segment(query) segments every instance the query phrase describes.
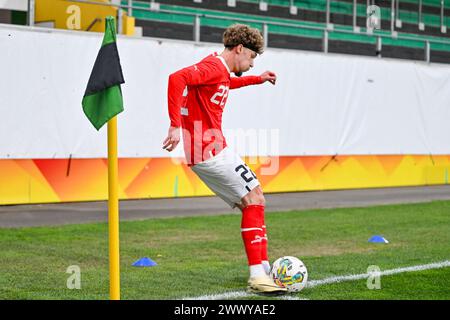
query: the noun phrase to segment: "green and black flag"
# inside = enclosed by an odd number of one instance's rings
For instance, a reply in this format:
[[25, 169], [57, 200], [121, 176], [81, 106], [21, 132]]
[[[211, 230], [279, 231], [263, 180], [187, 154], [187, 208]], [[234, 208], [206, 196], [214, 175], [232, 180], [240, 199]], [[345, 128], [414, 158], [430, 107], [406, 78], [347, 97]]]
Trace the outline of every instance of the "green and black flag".
[[106, 17], [106, 27], [102, 45], [97, 57], [82, 101], [83, 111], [95, 128], [98, 130], [107, 122], [119, 113], [123, 111], [123, 102], [121, 89], [120, 85], [125, 83], [123, 76], [116, 41], [115, 20], [112, 16]]

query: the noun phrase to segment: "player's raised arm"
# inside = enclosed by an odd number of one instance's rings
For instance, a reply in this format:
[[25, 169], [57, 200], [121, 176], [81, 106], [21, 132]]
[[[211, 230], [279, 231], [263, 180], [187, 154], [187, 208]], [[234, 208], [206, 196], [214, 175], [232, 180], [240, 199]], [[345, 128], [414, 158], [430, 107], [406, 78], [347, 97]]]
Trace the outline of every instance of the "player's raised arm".
[[236, 77], [232, 77], [231, 80], [230, 89], [235, 89], [240, 88], [245, 86], [261, 84], [267, 81], [268, 81], [274, 85], [276, 83], [276, 79], [277, 77], [275, 73], [270, 71], [265, 72], [259, 76], [250, 76]]
[[230, 89], [235, 89], [251, 85], [255, 85], [263, 83], [261, 76], [243, 76], [241, 77], [231, 77], [230, 82]]

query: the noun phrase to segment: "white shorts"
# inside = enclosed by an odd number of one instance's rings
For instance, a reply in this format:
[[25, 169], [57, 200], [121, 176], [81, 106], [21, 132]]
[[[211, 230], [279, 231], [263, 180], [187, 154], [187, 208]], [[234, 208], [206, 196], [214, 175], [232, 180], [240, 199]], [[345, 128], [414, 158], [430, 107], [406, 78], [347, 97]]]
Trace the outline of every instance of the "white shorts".
[[232, 208], [236, 207], [236, 204], [241, 203], [241, 199], [245, 196], [252, 190], [260, 184], [256, 176], [253, 172], [238, 155], [227, 147], [215, 156], [193, 166], [191, 168], [208, 187], [218, 196], [228, 203]]

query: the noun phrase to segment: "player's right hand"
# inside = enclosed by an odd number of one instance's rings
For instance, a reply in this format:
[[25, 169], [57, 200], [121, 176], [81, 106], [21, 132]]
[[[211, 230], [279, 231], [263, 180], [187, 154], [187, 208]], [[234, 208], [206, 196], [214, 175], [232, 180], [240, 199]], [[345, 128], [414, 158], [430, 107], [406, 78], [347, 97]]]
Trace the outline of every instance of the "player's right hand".
[[175, 149], [178, 144], [180, 140], [180, 128], [170, 126], [172, 127], [169, 127], [168, 135], [164, 141], [163, 142], [163, 149], [164, 149], [170, 152], [171, 151]]
[[267, 81], [274, 85], [276, 84], [277, 77], [275, 73], [271, 71], [266, 71], [260, 75], [261, 78], [263, 83]]

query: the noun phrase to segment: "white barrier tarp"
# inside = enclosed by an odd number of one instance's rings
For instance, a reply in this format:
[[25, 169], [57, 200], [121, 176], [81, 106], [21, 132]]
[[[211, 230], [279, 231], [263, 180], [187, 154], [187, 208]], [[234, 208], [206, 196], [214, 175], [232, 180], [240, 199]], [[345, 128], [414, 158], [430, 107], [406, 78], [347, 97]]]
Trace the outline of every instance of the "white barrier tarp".
[[[266, 84], [231, 91], [224, 113], [224, 129], [229, 142], [243, 155], [324, 155], [347, 154], [450, 154], [450, 66], [418, 62], [273, 49], [269, 49], [255, 60], [255, 67], [248, 74], [259, 74], [266, 70], [276, 71], [278, 78], [276, 86]], [[10, 27], [3, 25], [0, 29], [0, 158], [94, 158], [107, 156], [106, 139], [106, 125], [98, 132], [92, 127], [82, 111], [81, 102], [93, 65], [102, 41], [102, 34], [97, 34]], [[214, 51], [221, 52], [221, 45], [206, 44], [196, 45], [190, 43], [149, 39], [118, 37], [118, 47], [126, 83], [122, 86], [125, 110], [119, 117], [119, 157], [166, 157], [170, 155], [161, 148], [169, 123], [167, 108], [167, 80], [169, 74], [185, 66], [193, 64]], [[183, 149], [179, 147], [173, 156], [181, 156]]]

